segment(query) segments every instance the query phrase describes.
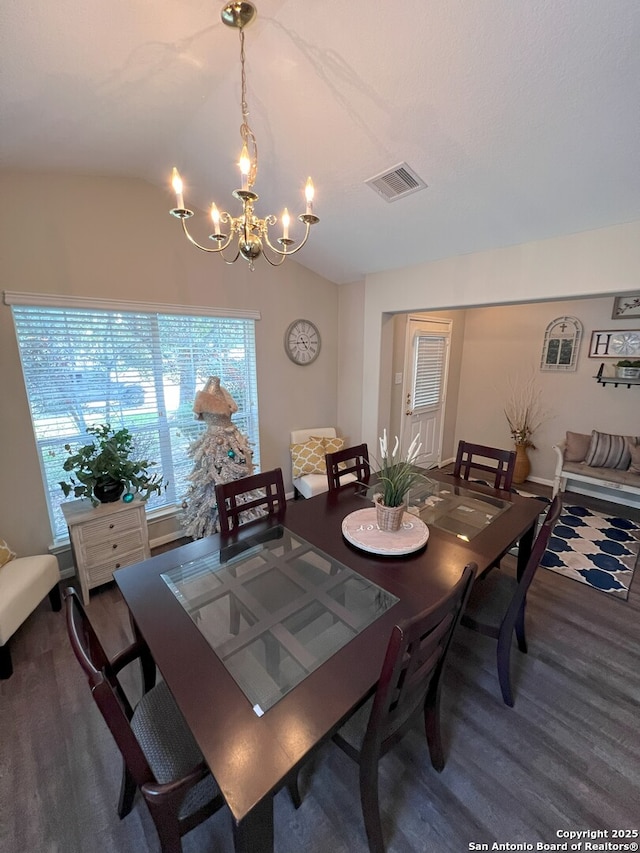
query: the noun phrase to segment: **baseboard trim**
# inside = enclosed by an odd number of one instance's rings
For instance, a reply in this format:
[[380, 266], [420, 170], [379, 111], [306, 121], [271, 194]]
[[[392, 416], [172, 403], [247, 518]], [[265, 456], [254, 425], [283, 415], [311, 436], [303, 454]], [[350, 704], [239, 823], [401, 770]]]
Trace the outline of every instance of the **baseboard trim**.
[[151, 550], [176, 540], [186, 537], [187, 535], [186, 531], [179, 529], [179, 530], [151, 539], [149, 543]]
[[547, 486], [553, 488], [553, 480], [547, 479], [541, 477], [529, 476], [527, 479], [531, 482], [537, 483], [538, 484]]

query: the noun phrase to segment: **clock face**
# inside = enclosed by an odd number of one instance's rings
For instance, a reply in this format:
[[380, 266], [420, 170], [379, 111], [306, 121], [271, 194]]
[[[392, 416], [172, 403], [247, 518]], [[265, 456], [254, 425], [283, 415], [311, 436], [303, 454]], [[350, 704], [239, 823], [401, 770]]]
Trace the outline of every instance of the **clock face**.
[[640, 353], [640, 334], [630, 331], [628, 332], [622, 332], [611, 335], [609, 343], [609, 349], [612, 354], [616, 355], [625, 356], [636, 355]]
[[300, 365], [306, 365], [311, 363], [319, 356], [321, 342], [318, 329], [311, 321], [299, 319], [291, 323], [285, 332], [284, 343], [286, 353], [293, 362]]

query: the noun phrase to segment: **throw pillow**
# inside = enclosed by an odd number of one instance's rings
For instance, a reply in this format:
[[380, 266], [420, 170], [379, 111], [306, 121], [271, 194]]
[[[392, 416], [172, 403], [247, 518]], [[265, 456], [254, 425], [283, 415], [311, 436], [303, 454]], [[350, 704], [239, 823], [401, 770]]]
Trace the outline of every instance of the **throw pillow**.
[[630, 462], [629, 471], [633, 473], [640, 474], [640, 445], [628, 439], [627, 445], [630, 455]]
[[621, 470], [626, 470], [629, 466], [631, 457], [626, 436], [614, 435], [603, 433], [593, 430], [591, 436], [590, 446], [585, 459], [586, 464], [592, 467], [600, 467]]
[[330, 438], [326, 437], [322, 439], [325, 449], [325, 453], [333, 453], [343, 449], [345, 443], [343, 438]]
[[12, 560], [16, 557], [16, 553], [11, 550], [6, 541], [0, 538], [0, 567], [4, 566], [4, 565]]
[[320, 474], [326, 473], [325, 456], [324, 444], [322, 439], [312, 437], [308, 441], [298, 444], [294, 444], [290, 446], [292, 462], [292, 475], [294, 479], [309, 474], [319, 473]]
[[[343, 438], [334, 438], [326, 437], [322, 439], [325, 449], [325, 453], [333, 453], [343, 449], [345, 442]], [[348, 467], [346, 462], [341, 462], [338, 466], [339, 470], [344, 469]], [[325, 462], [325, 474], [326, 472], [326, 460]]]
[[566, 431], [566, 445], [564, 455], [565, 461], [570, 462], [580, 462], [584, 461], [590, 448], [591, 436], [587, 434], [583, 434]]

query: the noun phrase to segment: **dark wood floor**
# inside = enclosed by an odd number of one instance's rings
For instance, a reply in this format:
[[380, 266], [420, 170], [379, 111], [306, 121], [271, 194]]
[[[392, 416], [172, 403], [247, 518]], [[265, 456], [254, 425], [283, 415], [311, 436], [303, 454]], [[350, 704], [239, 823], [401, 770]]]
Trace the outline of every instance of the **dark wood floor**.
[[[381, 796], [389, 852], [462, 853], [473, 842], [558, 842], [557, 830], [638, 828], [640, 824], [640, 581], [637, 576], [627, 603], [542, 569], [530, 590], [528, 609], [529, 654], [512, 653], [516, 708], [507, 708], [501, 701], [496, 675], [494, 643], [461, 628], [456, 636], [444, 682], [443, 727], [448, 761], [441, 775], [432, 770], [422, 732], [417, 728], [381, 762]], [[69, 648], [62, 615], [51, 611], [46, 600], [13, 638], [15, 675], [0, 685], [1, 752], [0, 757], [0, 853], [156, 853], [159, 848], [153, 825], [139, 797], [132, 814], [120, 822], [115, 812], [120, 775], [119, 756]], [[303, 806], [295, 812], [285, 791], [275, 799], [276, 850], [280, 853], [356, 853], [367, 850], [359, 806], [357, 769], [343, 753], [329, 743], [301, 774]], [[129, 634], [126, 610], [113, 584], [93, 593], [88, 611], [111, 651], [123, 646]], [[184, 853], [232, 850], [229, 819], [224, 810], [184, 840]]]

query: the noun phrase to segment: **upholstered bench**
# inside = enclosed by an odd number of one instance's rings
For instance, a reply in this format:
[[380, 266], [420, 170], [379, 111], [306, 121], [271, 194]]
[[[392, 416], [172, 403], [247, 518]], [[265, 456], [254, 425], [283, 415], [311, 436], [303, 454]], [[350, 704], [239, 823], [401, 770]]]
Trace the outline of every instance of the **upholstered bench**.
[[11, 637], [48, 593], [53, 610], [61, 610], [61, 598], [58, 584], [60, 577], [57, 559], [51, 555], [20, 557], [10, 560], [0, 567], [0, 679], [9, 678], [13, 671], [9, 642]]
[[553, 490], [553, 496], [567, 488], [567, 482], [576, 482], [578, 492], [583, 485], [612, 491], [605, 496], [610, 500], [618, 500], [623, 503], [629, 495], [640, 496], [640, 444], [637, 437], [616, 436], [594, 431], [590, 434], [567, 432], [565, 440], [554, 445], [557, 459]]
[[[325, 454], [329, 452], [336, 452], [344, 447], [344, 439], [337, 437], [336, 429], [332, 427], [319, 427], [310, 429], [293, 430], [291, 434], [292, 480], [294, 488], [294, 498], [310, 498], [318, 494], [328, 491], [328, 480], [326, 471]], [[357, 479], [354, 475], [349, 474], [344, 478], [344, 482]]]

